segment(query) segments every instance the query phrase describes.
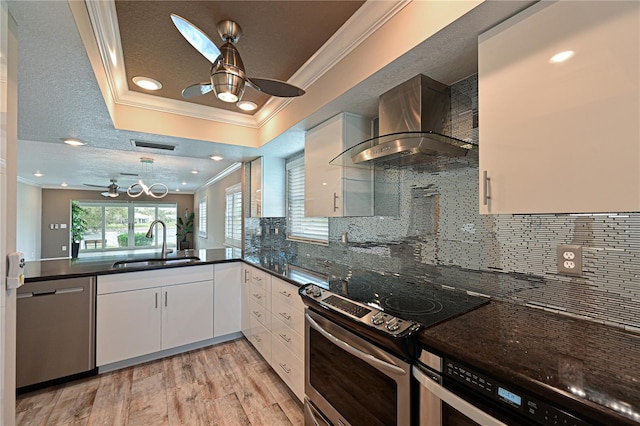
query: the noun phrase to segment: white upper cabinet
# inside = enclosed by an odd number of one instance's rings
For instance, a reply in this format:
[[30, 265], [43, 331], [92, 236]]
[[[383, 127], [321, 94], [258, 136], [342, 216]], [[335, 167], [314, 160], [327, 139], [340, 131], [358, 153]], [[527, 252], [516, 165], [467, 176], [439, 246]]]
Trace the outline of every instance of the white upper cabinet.
[[340, 165], [332, 165], [328, 163], [345, 150], [371, 137], [371, 120], [363, 117], [348, 113], [342, 113], [307, 131], [305, 138], [305, 216], [314, 217], [373, 216], [373, 190], [372, 169], [366, 168], [344, 167]]
[[[640, 2], [564, 2], [538, 3], [479, 36], [479, 78], [480, 212], [485, 214], [534, 213], [620, 212], [640, 211]], [[551, 58], [557, 53], [572, 51], [573, 55], [564, 62], [554, 62]]]
[[251, 217], [257, 218], [266, 217], [285, 217], [285, 160], [281, 158], [264, 157], [260, 157], [250, 163], [250, 190], [251, 198], [250, 202], [251, 212]]

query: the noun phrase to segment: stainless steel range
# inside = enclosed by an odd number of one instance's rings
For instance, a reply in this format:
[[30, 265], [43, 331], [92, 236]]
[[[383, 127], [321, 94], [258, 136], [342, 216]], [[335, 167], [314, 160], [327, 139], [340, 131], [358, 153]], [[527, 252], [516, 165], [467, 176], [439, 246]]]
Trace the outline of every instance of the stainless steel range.
[[366, 273], [346, 280], [331, 280], [327, 289], [309, 284], [301, 287], [299, 292], [306, 306], [305, 317], [306, 328], [305, 417], [305, 425], [329, 424], [336, 425], [410, 425], [417, 421], [417, 405], [412, 402], [411, 364], [415, 358], [415, 335], [422, 327], [431, 325], [484, 304], [488, 300], [424, 283], [411, 282], [399, 277]]

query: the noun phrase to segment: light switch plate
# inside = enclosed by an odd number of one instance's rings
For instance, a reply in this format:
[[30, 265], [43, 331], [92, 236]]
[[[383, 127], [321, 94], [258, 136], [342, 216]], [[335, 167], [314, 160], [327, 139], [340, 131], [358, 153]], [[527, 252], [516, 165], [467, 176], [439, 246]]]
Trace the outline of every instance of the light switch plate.
[[582, 246], [578, 245], [559, 245], [557, 248], [557, 269], [558, 273], [563, 274], [577, 276], [582, 276]]

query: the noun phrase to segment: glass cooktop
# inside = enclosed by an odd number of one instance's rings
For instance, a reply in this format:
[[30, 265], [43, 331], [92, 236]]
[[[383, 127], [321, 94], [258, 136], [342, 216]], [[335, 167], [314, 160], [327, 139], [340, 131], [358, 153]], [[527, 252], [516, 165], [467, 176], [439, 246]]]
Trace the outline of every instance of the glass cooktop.
[[445, 288], [426, 282], [422, 282], [392, 275], [384, 275], [373, 272], [363, 272], [345, 279], [334, 279], [329, 281], [329, 290], [353, 300], [364, 303], [397, 317], [417, 322], [426, 327], [430, 326], [465, 313], [489, 302], [488, 298], [468, 294], [463, 291], [451, 288]]

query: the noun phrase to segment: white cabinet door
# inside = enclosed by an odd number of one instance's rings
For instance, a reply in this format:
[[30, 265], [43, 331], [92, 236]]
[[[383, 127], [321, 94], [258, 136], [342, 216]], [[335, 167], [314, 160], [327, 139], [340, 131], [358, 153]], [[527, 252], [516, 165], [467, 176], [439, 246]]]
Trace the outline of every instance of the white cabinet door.
[[97, 365], [101, 366], [161, 350], [161, 289], [157, 288], [148, 289], [99, 295], [97, 299], [96, 318], [97, 316], [96, 333], [96, 357]]
[[[479, 109], [480, 212], [492, 214], [513, 213], [561, 213], [638, 211], [640, 207], [640, 78], [638, 67], [640, 60], [640, 2], [540, 2], [479, 36]], [[571, 50], [574, 56], [562, 63], [551, 63], [554, 54]]]
[[369, 138], [371, 133], [371, 120], [352, 114], [342, 113], [307, 131], [305, 138], [305, 217], [316, 217], [369, 216], [373, 214], [373, 194], [372, 171], [368, 168], [353, 168], [329, 164], [331, 160], [347, 149]]
[[201, 282], [162, 287], [162, 349], [166, 349], [213, 338], [213, 284], [210, 280]]
[[267, 157], [261, 157], [250, 162], [250, 211], [251, 217], [285, 217], [285, 160], [281, 158]]
[[214, 337], [216, 337], [238, 332], [241, 330], [241, 300], [242, 296], [241, 292], [242, 284], [240, 283], [241, 277], [241, 264], [236, 262], [215, 265], [214, 274]]

